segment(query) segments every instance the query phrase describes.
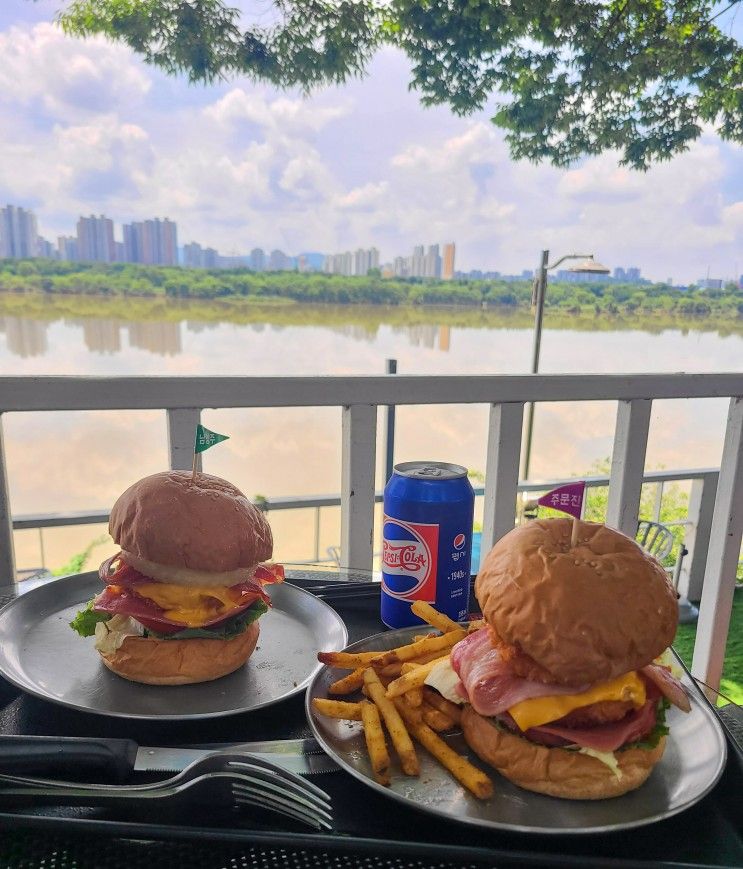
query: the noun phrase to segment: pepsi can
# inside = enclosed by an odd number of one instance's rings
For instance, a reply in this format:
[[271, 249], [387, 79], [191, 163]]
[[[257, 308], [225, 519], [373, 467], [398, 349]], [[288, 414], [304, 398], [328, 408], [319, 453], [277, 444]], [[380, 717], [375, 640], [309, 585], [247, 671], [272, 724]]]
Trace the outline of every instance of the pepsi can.
[[381, 619], [389, 628], [399, 628], [419, 624], [423, 621], [411, 613], [411, 605], [416, 599], [427, 602], [456, 621], [465, 620], [468, 610], [474, 502], [474, 492], [464, 467], [449, 463], [417, 461], [397, 464], [384, 490], [384, 508], [382, 554]]

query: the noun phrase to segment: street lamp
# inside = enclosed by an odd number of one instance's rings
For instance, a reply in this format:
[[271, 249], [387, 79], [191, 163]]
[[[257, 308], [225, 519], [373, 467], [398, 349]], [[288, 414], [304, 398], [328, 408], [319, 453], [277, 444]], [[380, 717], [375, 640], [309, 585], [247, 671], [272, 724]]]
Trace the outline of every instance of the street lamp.
[[[581, 260], [567, 270], [572, 273], [593, 274], [608, 274], [610, 270], [605, 266], [595, 260], [593, 254], [567, 254], [549, 265], [549, 250], [543, 250], [541, 256], [541, 263], [534, 279], [531, 303], [535, 316], [531, 373], [538, 373], [544, 306], [548, 271], [553, 269], [567, 260]], [[528, 408], [526, 438], [522, 479], [528, 480], [530, 465], [534, 415], [534, 403], [530, 402]]]

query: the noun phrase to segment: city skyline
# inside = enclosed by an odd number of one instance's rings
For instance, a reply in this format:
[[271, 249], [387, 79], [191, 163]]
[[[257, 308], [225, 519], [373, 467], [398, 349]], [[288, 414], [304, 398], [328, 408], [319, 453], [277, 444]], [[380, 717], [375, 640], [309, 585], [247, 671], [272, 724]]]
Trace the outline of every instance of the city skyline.
[[[190, 268], [232, 268], [245, 267], [257, 272], [291, 270], [363, 277], [375, 269], [385, 278], [424, 278], [450, 280], [457, 278], [503, 278], [508, 280], [533, 278], [533, 270], [524, 270], [518, 275], [475, 269], [466, 273], [455, 271], [456, 243], [452, 241], [441, 244], [415, 245], [410, 256], [395, 256], [388, 262], [380, 262], [380, 251], [374, 247], [339, 253], [304, 252], [292, 255], [276, 248], [267, 253], [261, 248], [253, 248], [249, 254], [220, 254], [218, 250], [193, 241], [179, 247], [177, 240], [177, 224], [167, 218], [156, 218], [121, 225], [122, 241], [117, 240], [115, 221], [102, 214], [78, 217], [75, 236], [58, 236], [56, 246], [38, 233], [38, 221], [34, 212], [17, 205], [9, 204], [0, 208], [0, 257], [23, 258], [43, 257], [70, 261], [175, 266]], [[617, 267], [610, 279], [638, 283], [642, 280], [640, 267]], [[568, 270], [555, 274], [560, 280], [580, 280], [596, 276], [571, 274]]]
[[147, 66], [124, 47], [101, 39], [73, 40], [52, 23], [56, 0], [7, 0], [0, 7], [0, 154], [0, 201], [19, 203], [45, 215], [44, 236], [67, 235], [78, 214], [118, 214], [138, 223], [153, 214], [168, 215], [202, 245], [227, 252], [243, 249], [245, 239], [265, 250], [339, 252], [371, 247], [399, 255], [422, 243], [456, 239], [458, 269], [513, 272], [538, 266], [540, 250], [547, 248], [557, 257], [575, 250], [589, 251], [609, 267], [636, 262], [656, 281], [671, 275], [681, 284], [707, 274], [727, 279], [743, 271], [743, 166], [739, 149], [707, 131], [684, 153], [641, 174], [620, 165], [614, 153], [587, 158], [563, 169], [511, 160], [501, 134], [490, 122], [495, 104], [461, 119], [444, 107], [422, 107], [417, 94], [408, 92], [409, 62], [397, 49], [384, 49], [370, 62], [369, 77], [304, 95], [237, 78], [200, 88]]

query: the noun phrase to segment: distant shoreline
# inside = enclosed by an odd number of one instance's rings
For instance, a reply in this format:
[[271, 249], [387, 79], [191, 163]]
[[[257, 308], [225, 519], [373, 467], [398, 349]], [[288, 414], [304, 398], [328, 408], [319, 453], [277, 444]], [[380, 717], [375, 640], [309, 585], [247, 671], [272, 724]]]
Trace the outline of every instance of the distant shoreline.
[[[477, 329], [532, 330], [535, 320], [528, 306], [490, 305], [486, 308], [461, 305], [418, 305], [406, 304], [390, 305], [349, 303], [341, 304], [303, 302], [277, 297], [223, 297], [212, 300], [120, 295], [114, 296], [66, 293], [4, 292], [0, 289], [0, 316], [48, 321], [77, 319], [82, 320], [102, 319], [126, 322], [168, 322], [195, 321], [214, 325], [229, 323], [237, 325], [266, 324], [289, 327], [313, 325], [327, 327], [353, 326], [372, 334], [385, 325], [395, 328], [412, 328], [418, 326], [442, 326]], [[584, 332], [637, 331], [655, 335], [670, 329], [685, 332], [714, 332], [722, 336], [743, 335], [743, 318], [733, 318], [716, 315], [675, 315], [664, 312], [610, 314], [589, 309], [577, 313], [558, 308], [548, 308], [545, 313], [545, 328]]]

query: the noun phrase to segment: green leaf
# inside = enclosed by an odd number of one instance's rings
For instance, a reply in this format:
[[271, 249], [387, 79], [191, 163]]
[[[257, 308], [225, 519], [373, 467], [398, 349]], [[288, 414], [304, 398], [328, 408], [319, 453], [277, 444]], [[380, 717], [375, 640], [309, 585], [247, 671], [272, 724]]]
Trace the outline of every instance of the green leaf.
[[639, 748], [649, 750], [656, 748], [659, 742], [662, 737], [668, 735], [670, 731], [665, 722], [665, 714], [671, 703], [663, 696], [658, 705], [656, 716], [656, 723], [654, 728], [641, 740], [629, 743], [620, 749], [622, 751], [632, 748]]
[[109, 613], [101, 612], [96, 612], [92, 609], [94, 601], [92, 598], [88, 603], [85, 609], [78, 612], [73, 620], [69, 623], [70, 627], [83, 637], [93, 636], [95, 633], [95, 628], [98, 623], [108, 621], [111, 616]]

